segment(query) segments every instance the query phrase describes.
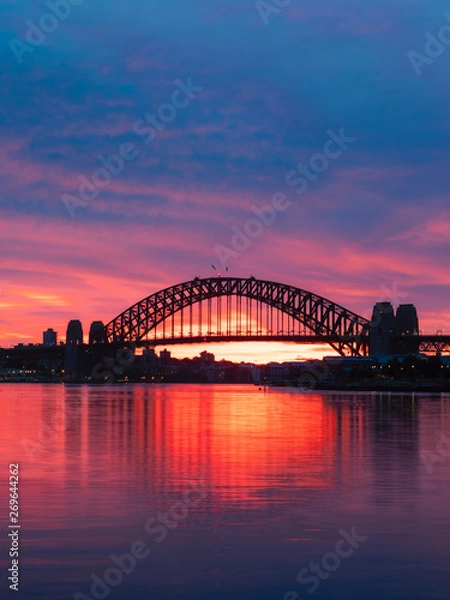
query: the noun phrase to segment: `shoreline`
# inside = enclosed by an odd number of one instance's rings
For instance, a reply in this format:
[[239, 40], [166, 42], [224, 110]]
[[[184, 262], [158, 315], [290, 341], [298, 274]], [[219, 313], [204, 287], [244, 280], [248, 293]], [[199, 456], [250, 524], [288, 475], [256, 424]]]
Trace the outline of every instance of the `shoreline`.
[[[307, 392], [317, 391], [356, 392], [394, 392], [413, 393], [417, 392], [430, 393], [450, 393], [450, 380], [439, 381], [433, 380], [418, 382], [389, 380], [390, 381], [330, 382], [318, 382], [313, 386], [303, 390]], [[168, 382], [116, 381], [108, 383], [81, 381], [0, 381], [0, 384], [37, 385], [54, 385], [77, 386], [82, 385], [100, 387], [105, 385], [112, 386], [137, 385], [210, 385], [231, 386], [236, 384], [264, 388], [264, 383], [236, 382]], [[283, 383], [266, 383], [266, 387], [279, 389], [286, 388], [293, 388], [300, 389], [304, 386], [291, 382]]]

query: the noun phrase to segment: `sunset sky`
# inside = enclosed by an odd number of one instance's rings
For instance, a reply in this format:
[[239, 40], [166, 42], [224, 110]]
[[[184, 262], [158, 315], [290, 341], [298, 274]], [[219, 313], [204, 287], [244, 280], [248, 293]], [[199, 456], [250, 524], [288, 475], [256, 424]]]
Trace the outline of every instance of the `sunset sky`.
[[[5, 0], [0, 5], [1, 112], [0, 175], [1, 195], [0, 346], [41, 341], [43, 330], [53, 326], [63, 340], [68, 320], [80, 318], [86, 333], [92, 320], [109, 321], [136, 301], [167, 286], [194, 278], [214, 275], [211, 264], [219, 266], [218, 245], [234, 250], [227, 260], [229, 275], [281, 281], [320, 294], [368, 318], [376, 300], [416, 303], [423, 332], [450, 331], [450, 213], [449, 209], [450, 45], [427, 48], [435, 56], [414, 69], [410, 50], [424, 54], [427, 40], [450, 22], [444, 15], [449, 5], [442, 0], [340, 0], [295, 0], [268, 13], [252, 0], [151, 0], [90, 0], [57, 9], [65, 19], [44, 17], [51, 12], [44, 0]], [[233, 227], [244, 231], [256, 208], [270, 203], [275, 194], [284, 194], [289, 205], [241, 251], [232, 248]], [[99, 158], [119, 154], [122, 149], [128, 158], [110, 181], [70, 213], [62, 198], [79, 198], [80, 177], [90, 180], [103, 165]], [[299, 194], [288, 173], [312, 160], [323, 169], [309, 179], [307, 189]], [[327, 167], [316, 157], [341, 130], [353, 141], [339, 153], [336, 141]], [[286, 359], [305, 355], [294, 346], [262, 348], [263, 356]], [[252, 345], [227, 352], [227, 356], [252, 359], [258, 353]], [[39, 34], [39, 22], [55, 31]], [[152, 113], [159, 114], [150, 133]], [[189, 345], [182, 354], [196, 353]]]

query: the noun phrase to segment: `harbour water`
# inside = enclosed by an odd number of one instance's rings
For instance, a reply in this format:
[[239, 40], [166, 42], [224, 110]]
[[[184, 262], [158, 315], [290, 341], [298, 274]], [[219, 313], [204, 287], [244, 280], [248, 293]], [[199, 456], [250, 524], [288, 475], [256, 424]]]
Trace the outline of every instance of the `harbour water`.
[[2, 491], [2, 577], [4, 590], [11, 560], [8, 556], [8, 494], [9, 464], [19, 463], [20, 599], [91, 599], [294, 600], [311, 597], [329, 600], [419, 600], [450, 598], [450, 396], [300, 391], [288, 388], [262, 390], [250, 385], [141, 385], [85, 386], [0, 384], [0, 444]]

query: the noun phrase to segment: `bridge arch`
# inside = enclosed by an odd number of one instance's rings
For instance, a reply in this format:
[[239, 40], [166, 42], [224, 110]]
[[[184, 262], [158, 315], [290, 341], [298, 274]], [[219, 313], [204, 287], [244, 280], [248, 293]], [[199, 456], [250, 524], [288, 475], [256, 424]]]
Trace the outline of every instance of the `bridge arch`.
[[203, 336], [199, 339], [191, 337], [175, 338], [174, 343], [183, 343], [197, 341], [229, 341], [237, 339], [246, 340], [289, 341], [327, 343], [341, 355], [362, 356], [368, 354], [368, 339], [370, 327], [370, 321], [323, 297], [293, 286], [254, 278], [213, 277], [209, 278], [198, 278], [163, 289], [147, 297], [125, 310], [106, 325], [102, 335], [110, 343], [152, 343], [149, 334], [159, 325], [177, 313], [204, 301], [224, 297], [246, 298], [274, 310], [279, 311], [305, 327], [309, 335], [300, 336], [260, 335], [250, 332], [243, 332], [239, 335]]

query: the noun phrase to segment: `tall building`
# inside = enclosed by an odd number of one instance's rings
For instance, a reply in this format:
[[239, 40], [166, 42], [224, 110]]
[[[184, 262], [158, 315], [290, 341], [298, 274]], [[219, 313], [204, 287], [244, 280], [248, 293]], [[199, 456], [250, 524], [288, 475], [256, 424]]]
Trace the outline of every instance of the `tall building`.
[[66, 335], [65, 358], [65, 379], [69, 381], [75, 381], [81, 379], [82, 373], [82, 355], [81, 353], [83, 341], [83, 331], [81, 322], [78, 320], [71, 320], [68, 325]]
[[[398, 306], [396, 316], [396, 331], [399, 336], [417, 336], [419, 333], [419, 322], [416, 307], [412, 304], [404, 304]], [[413, 338], [406, 341], [400, 339], [400, 347], [406, 353], [410, 352], [415, 353], [419, 351], [419, 341]]]
[[370, 340], [370, 355], [388, 355], [396, 353], [405, 354], [418, 351], [419, 344], [414, 341], [407, 338], [404, 342], [398, 340], [398, 336], [404, 336], [417, 335], [419, 332], [419, 323], [416, 307], [412, 304], [407, 304], [399, 305], [395, 314], [392, 304], [388, 302], [381, 302], [374, 305], [371, 323]]
[[105, 343], [107, 342], [106, 329], [105, 331], [104, 325], [102, 321], [93, 321], [90, 327], [89, 336], [89, 344], [92, 345], [92, 344]]
[[43, 345], [46, 347], [52, 347], [57, 345], [57, 332], [55, 331], [51, 328], [50, 327], [47, 331], [43, 332]]
[[401, 335], [409, 334], [410, 335], [417, 335], [419, 332], [419, 324], [417, 312], [416, 307], [412, 304], [404, 304], [398, 306], [396, 316], [396, 329], [398, 334]]
[[66, 334], [66, 346], [75, 346], [83, 344], [83, 331], [81, 321], [77, 320], [71, 320], [68, 324]]
[[388, 355], [393, 353], [392, 338], [392, 334], [395, 334], [396, 326], [396, 321], [393, 307], [390, 302], [380, 302], [375, 304], [372, 315], [370, 335], [370, 355]]

